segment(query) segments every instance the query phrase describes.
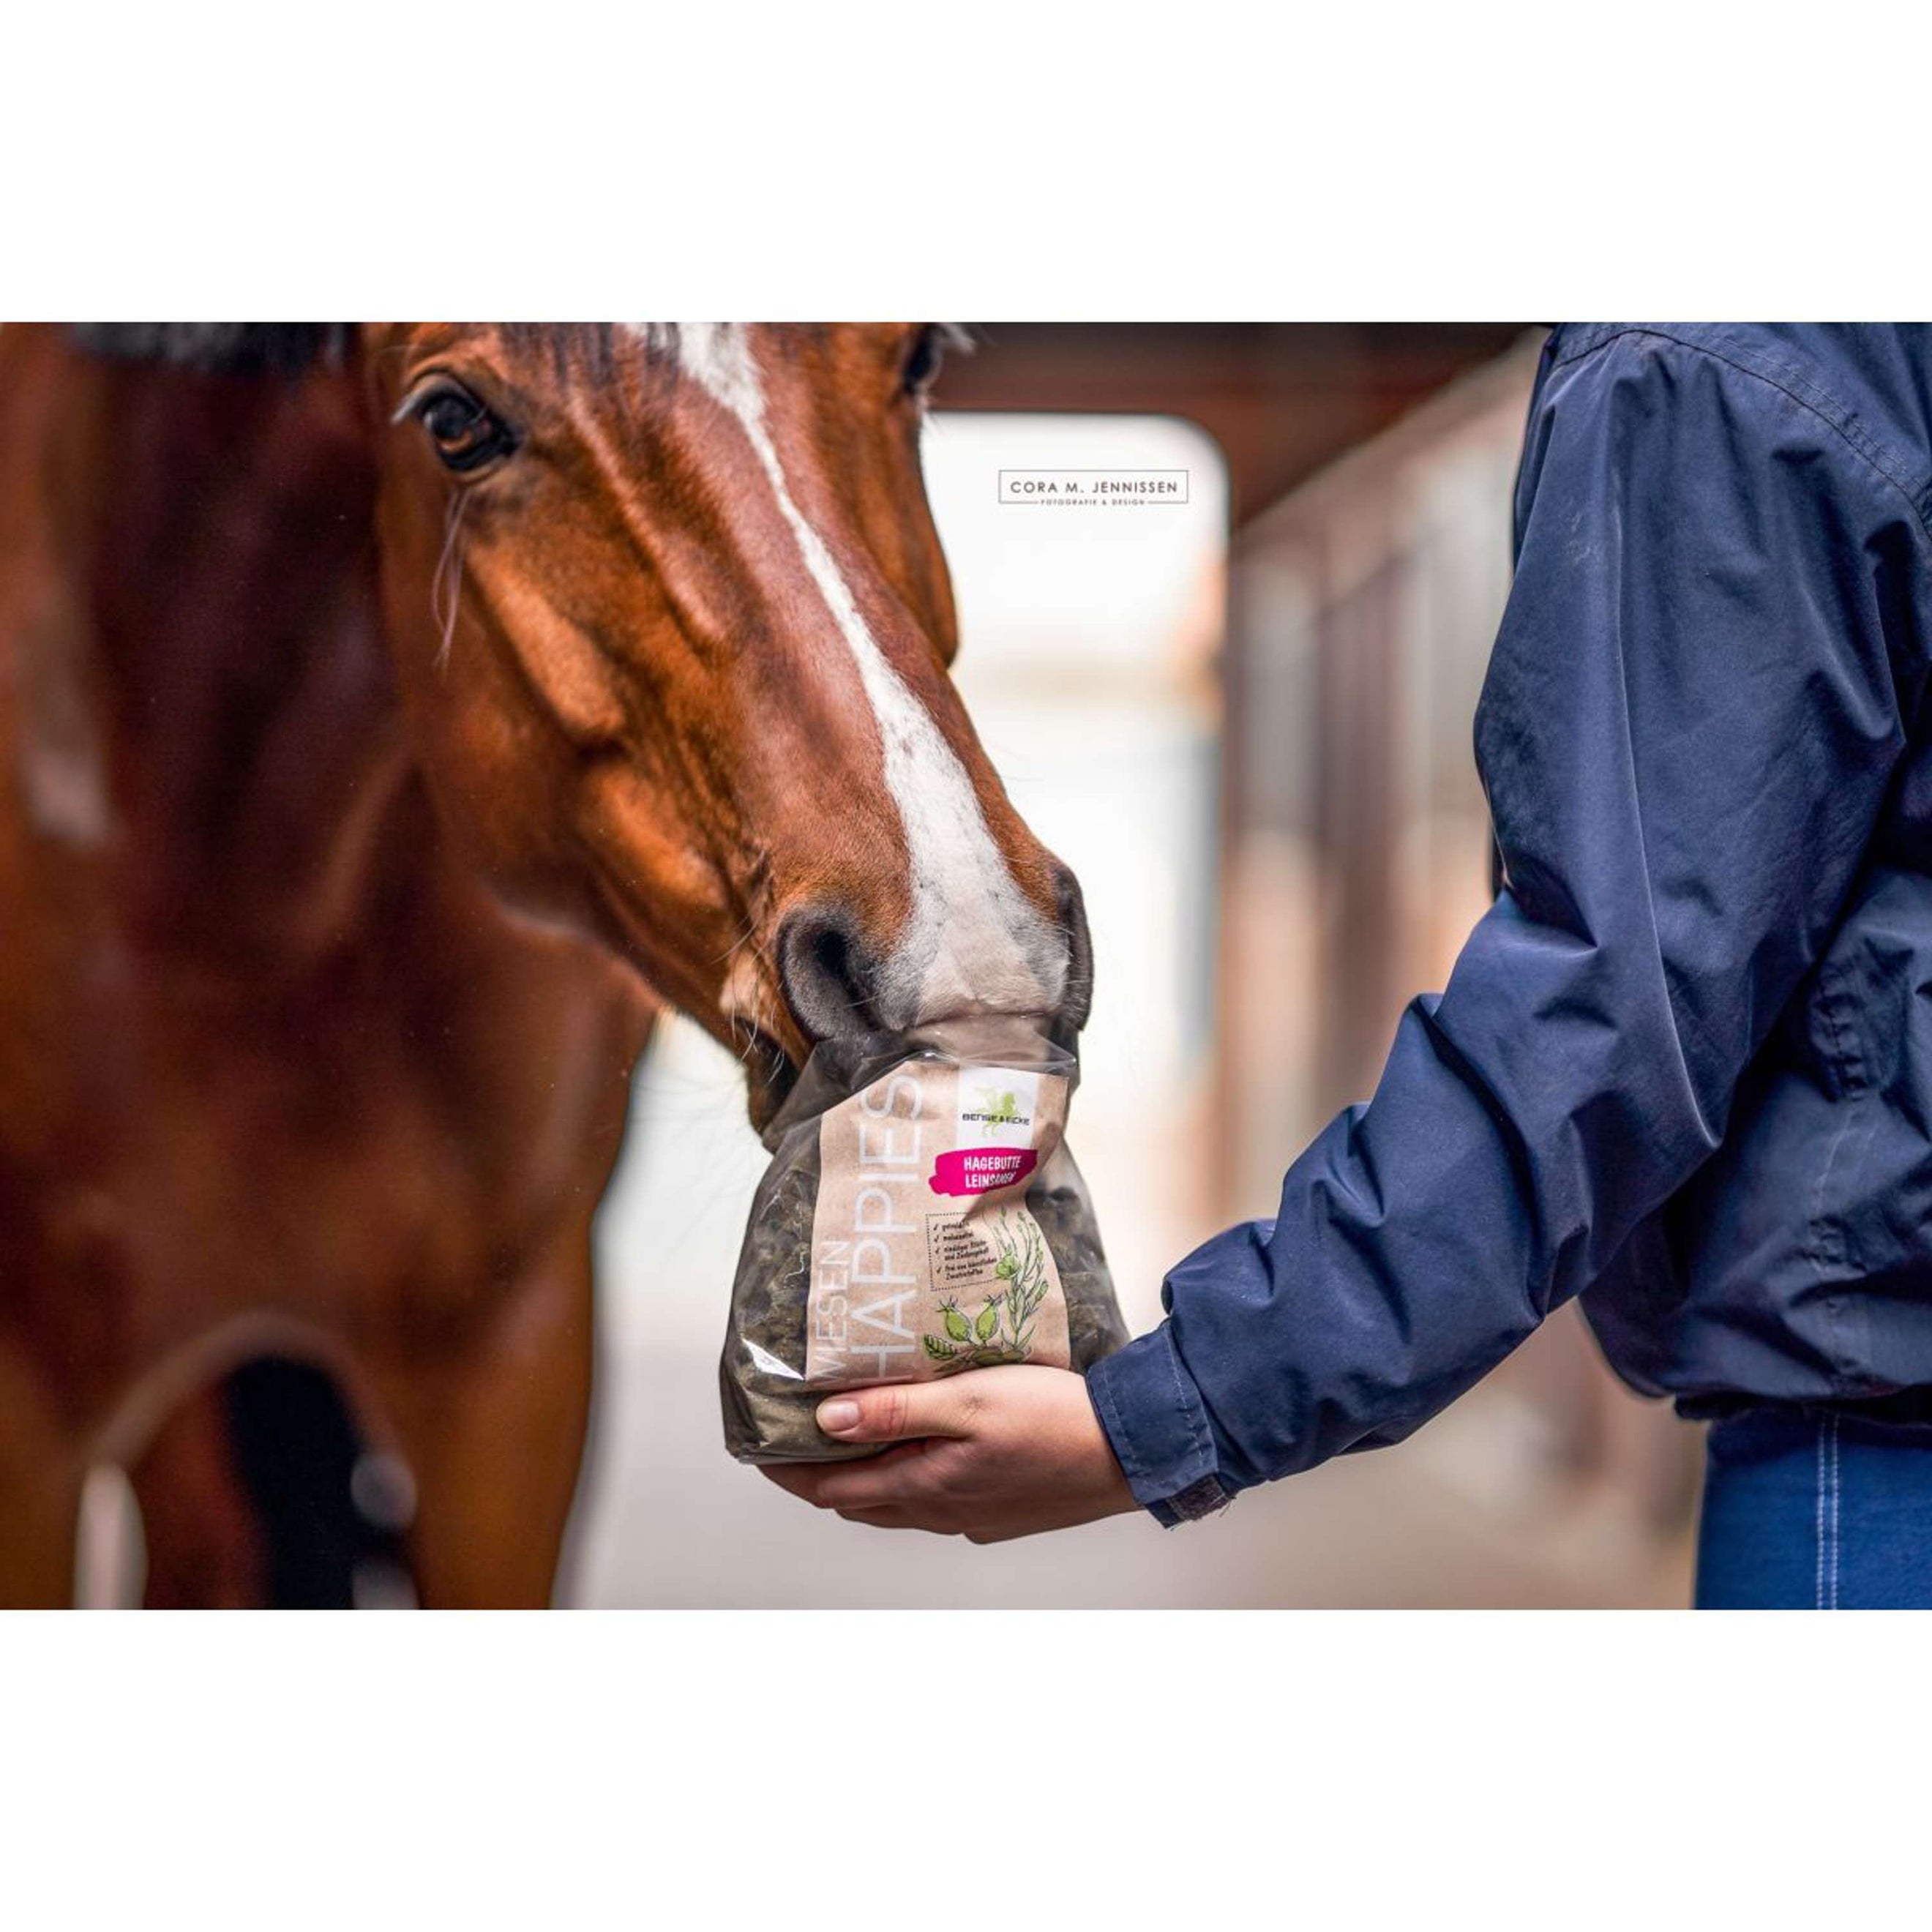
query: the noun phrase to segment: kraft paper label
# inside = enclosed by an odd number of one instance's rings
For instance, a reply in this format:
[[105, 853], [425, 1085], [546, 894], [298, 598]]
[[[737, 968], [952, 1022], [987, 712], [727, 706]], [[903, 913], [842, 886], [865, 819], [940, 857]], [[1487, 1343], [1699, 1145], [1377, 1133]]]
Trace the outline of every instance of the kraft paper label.
[[820, 1118], [820, 1175], [814, 1217], [806, 1381], [817, 1388], [928, 1378], [968, 1369], [1023, 1361], [1066, 1367], [1070, 1362], [1066, 1300], [1052, 1255], [1024, 1199], [1027, 1182], [1064, 1132], [1069, 1093], [1064, 1077], [995, 1066], [910, 1060]]

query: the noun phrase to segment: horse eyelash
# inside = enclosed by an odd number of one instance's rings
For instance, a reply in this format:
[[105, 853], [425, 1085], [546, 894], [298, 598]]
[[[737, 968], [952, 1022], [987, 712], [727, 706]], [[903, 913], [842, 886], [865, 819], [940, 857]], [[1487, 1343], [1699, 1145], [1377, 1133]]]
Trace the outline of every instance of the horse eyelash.
[[[462, 573], [462, 556], [460, 544], [460, 524], [469, 499], [467, 493], [454, 493], [446, 515], [445, 543], [431, 583], [431, 614], [441, 633], [436, 662], [439, 671], [446, 671], [450, 657], [457, 616], [459, 610]], [[447, 580], [446, 609], [442, 608]]]

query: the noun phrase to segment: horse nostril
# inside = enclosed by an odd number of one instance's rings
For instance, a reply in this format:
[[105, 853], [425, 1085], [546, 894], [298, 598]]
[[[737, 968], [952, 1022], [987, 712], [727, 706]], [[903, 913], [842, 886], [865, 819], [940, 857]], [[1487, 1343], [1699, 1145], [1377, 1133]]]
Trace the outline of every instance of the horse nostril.
[[778, 931], [777, 956], [784, 994], [800, 1030], [812, 1041], [874, 1030], [879, 1023], [874, 1004], [877, 971], [872, 956], [843, 914], [813, 908], [787, 916]]

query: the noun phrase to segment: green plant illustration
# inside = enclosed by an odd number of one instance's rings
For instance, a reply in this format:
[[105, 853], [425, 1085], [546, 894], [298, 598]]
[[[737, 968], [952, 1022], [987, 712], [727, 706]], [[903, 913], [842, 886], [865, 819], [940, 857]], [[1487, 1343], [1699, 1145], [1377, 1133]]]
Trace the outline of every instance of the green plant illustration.
[[1012, 1090], [1004, 1091], [992, 1088], [980, 1088], [976, 1090], [980, 1101], [979, 1112], [986, 1125], [1009, 1125], [1017, 1122], [1020, 1117], [1016, 1094]]
[[1042, 1238], [1030, 1216], [1020, 1216], [1016, 1233], [1013, 1214], [1002, 1213], [992, 1235], [997, 1256], [994, 1272], [998, 1286], [971, 1317], [953, 1299], [941, 1303], [941, 1334], [922, 1336], [924, 1351], [940, 1374], [1024, 1361], [1030, 1354], [1036, 1316], [1052, 1287]]

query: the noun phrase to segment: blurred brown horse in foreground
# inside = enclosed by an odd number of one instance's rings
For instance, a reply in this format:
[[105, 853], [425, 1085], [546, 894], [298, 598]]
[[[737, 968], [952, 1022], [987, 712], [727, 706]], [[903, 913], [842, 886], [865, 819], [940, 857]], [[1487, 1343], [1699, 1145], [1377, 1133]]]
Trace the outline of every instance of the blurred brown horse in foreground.
[[90, 1468], [126, 1470], [140, 1503], [149, 1603], [346, 1602], [382, 1592], [442, 1605], [548, 1601], [588, 1426], [592, 1364], [590, 1221], [620, 1150], [631, 1072], [659, 1000], [688, 1010], [746, 1062], [754, 1120], [768, 1117], [815, 1038], [979, 1010], [1081, 1021], [1090, 977], [1078, 890], [1011, 809], [950, 682], [955, 611], [920, 475], [920, 420], [944, 338], [932, 327], [142, 326], [0, 330], [0, 1601], [59, 1604], [73, 1594], [78, 1498]]

